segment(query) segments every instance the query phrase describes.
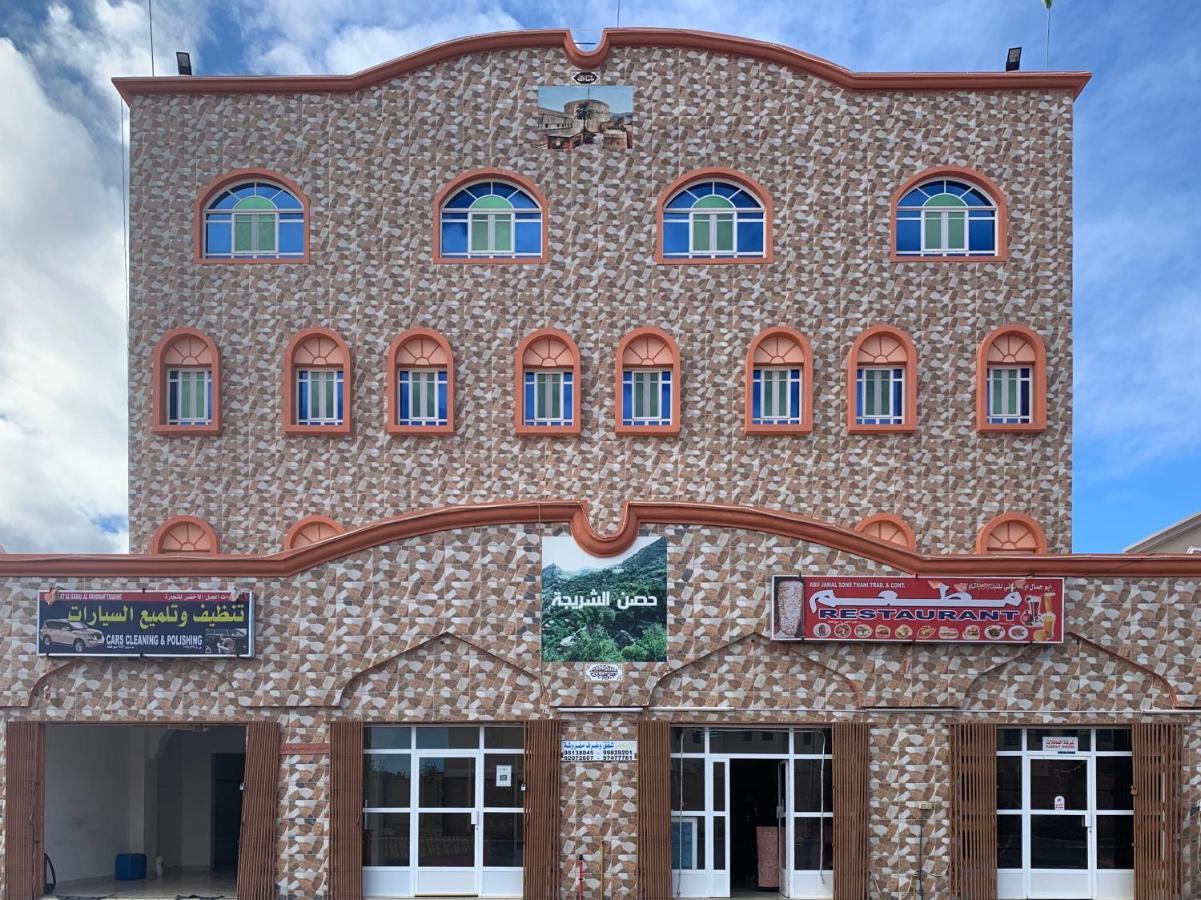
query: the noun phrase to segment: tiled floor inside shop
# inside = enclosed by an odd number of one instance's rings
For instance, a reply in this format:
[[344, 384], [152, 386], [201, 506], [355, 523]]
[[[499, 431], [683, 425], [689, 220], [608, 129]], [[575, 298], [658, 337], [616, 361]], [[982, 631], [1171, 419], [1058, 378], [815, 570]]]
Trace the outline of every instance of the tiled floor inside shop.
[[236, 874], [195, 873], [167, 874], [160, 878], [152, 876], [138, 881], [116, 881], [112, 879], [104, 879], [70, 882], [59, 885], [54, 893], [46, 896], [64, 900], [81, 898], [88, 900], [174, 900], [178, 898], [202, 898], [206, 900], [221, 898], [236, 898]]

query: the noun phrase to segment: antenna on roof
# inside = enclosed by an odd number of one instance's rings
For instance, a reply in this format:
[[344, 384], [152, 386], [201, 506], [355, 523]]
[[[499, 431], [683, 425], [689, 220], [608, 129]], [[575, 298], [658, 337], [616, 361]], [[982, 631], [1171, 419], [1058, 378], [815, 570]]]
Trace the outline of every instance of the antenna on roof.
[[150, 51], [150, 55], [151, 71], [152, 77], [156, 74], [155, 71], [153, 34], [153, 23], [152, 0], [147, 0], [149, 27]]
[[620, 28], [621, 12], [621, 0], [617, 0], [617, 6], [616, 27]]

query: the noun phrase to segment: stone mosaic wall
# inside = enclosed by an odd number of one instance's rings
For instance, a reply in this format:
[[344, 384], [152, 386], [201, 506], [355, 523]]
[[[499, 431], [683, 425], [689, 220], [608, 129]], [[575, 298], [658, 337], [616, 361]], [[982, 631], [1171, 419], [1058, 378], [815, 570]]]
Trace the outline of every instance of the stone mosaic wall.
[[[444, 62], [354, 94], [140, 96], [131, 105], [130, 487], [132, 545], [143, 549], [155, 526], [173, 514], [195, 514], [212, 522], [227, 552], [277, 551], [289, 526], [307, 513], [325, 513], [350, 528], [418, 508], [515, 498], [585, 498], [603, 531], [616, 523], [621, 503], [632, 498], [743, 503], [788, 510], [846, 526], [881, 510], [907, 518], [923, 551], [970, 551], [980, 526], [1000, 511], [1025, 511], [1044, 524], [1052, 550], [1070, 549], [1072, 98], [1063, 91], [850, 94], [828, 82], [769, 63], [698, 51], [621, 47], [600, 70], [602, 83], [635, 86], [635, 147], [629, 151], [550, 151], [533, 134], [537, 85], [568, 83], [571, 68], [559, 48], [500, 51]], [[736, 169], [764, 184], [775, 202], [775, 261], [769, 265], [667, 266], [654, 264], [655, 206], [660, 191], [684, 172], [716, 164]], [[1009, 203], [1009, 262], [960, 265], [889, 262], [889, 197], [901, 181], [945, 163], [977, 168], [1001, 186]], [[193, 263], [192, 204], [202, 187], [225, 172], [250, 166], [274, 169], [296, 181], [311, 198], [311, 262], [306, 265], [200, 265]], [[451, 178], [482, 165], [506, 168], [531, 178], [548, 196], [549, 260], [545, 265], [433, 265], [432, 198]], [[996, 326], [1014, 321], [1035, 328], [1047, 344], [1049, 429], [1040, 435], [980, 435], [974, 430], [976, 346]], [[457, 366], [459, 431], [449, 438], [391, 437], [385, 433], [384, 354], [394, 335], [415, 324], [439, 329], [452, 342]], [[858, 332], [878, 322], [905, 328], [920, 358], [918, 430], [912, 435], [846, 435], [845, 354]], [[223, 363], [224, 433], [217, 438], [150, 434], [150, 353], [164, 331], [179, 326], [199, 327], [218, 343]], [[282, 352], [292, 333], [317, 323], [338, 330], [353, 351], [354, 435], [346, 437], [282, 436]], [[742, 434], [743, 361], [752, 336], [777, 323], [795, 326], [813, 342], [814, 427], [808, 436], [750, 438]], [[677, 439], [613, 435], [613, 353], [622, 334], [651, 323], [672, 332], [683, 354], [682, 432]], [[513, 353], [522, 335], [547, 325], [572, 334], [582, 355], [583, 429], [578, 439], [519, 438], [513, 434]]]
[[[1010, 723], [1129, 722], [1150, 711], [1196, 709], [1201, 691], [1201, 661], [1194, 649], [1201, 627], [1201, 579], [1068, 580], [1067, 639], [1063, 645], [1034, 648], [787, 644], [769, 642], [767, 591], [772, 572], [889, 573], [884, 566], [828, 548], [760, 533], [676, 526], [654, 530], [669, 535], [669, 663], [630, 664], [619, 683], [585, 682], [582, 664], [539, 663], [538, 526], [508, 526], [463, 530], [379, 546], [285, 579], [173, 580], [178, 587], [253, 589], [258, 599], [259, 649], [254, 660], [48, 659], [36, 656], [36, 591], [48, 585], [42, 578], [12, 578], [0, 584], [0, 622], [9, 623], [9, 651], [0, 661], [0, 720], [34, 717], [47, 722], [225, 722], [267, 718], [282, 722], [284, 745], [323, 744], [332, 717], [349, 716], [376, 723], [403, 721], [509, 721], [561, 714], [566, 738], [634, 737], [637, 713], [567, 713], [565, 706], [648, 707], [680, 723], [818, 724], [866, 715], [872, 723], [872, 873], [885, 896], [901, 896], [915, 872], [922, 814], [910, 801], [934, 802], [924, 829], [926, 896], [945, 897], [947, 854], [947, 721], [962, 713]], [[584, 853], [588, 885], [599, 885], [602, 841], [607, 885], [619, 897], [635, 879], [635, 768], [621, 765], [564, 764], [563, 888], [572, 884], [574, 855]], [[279, 896], [321, 900], [326, 883], [328, 756], [320, 752], [285, 751], [279, 798]], [[1186, 806], [1201, 805], [1201, 727], [1193, 724], [1187, 742]], [[1196, 884], [1196, 813], [1184, 831], [1192, 883]], [[115, 587], [99, 579], [61, 579], [59, 588]]]

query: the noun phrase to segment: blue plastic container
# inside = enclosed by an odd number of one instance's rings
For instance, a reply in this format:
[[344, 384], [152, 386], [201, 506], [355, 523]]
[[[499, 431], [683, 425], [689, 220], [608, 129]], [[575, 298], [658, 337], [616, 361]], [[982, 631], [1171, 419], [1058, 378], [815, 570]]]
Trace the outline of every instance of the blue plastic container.
[[122, 853], [115, 856], [115, 880], [120, 881], [142, 880], [146, 878], [147, 866], [147, 858], [145, 853]]

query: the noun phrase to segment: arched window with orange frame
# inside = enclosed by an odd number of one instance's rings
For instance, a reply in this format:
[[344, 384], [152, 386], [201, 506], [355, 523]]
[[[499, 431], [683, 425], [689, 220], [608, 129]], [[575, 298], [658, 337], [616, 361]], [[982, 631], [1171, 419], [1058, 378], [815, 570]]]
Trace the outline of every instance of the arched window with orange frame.
[[879, 513], [861, 520], [855, 528], [856, 531], [874, 539], [912, 550], [916, 549], [916, 539], [912, 528], [900, 517], [892, 514], [884, 513]]
[[978, 171], [959, 166], [943, 166], [927, 170], [909, 179], [897, 189], [892, 199], [893, 237], [892, 260], [897, 261], [1000, 261], [1007, 258], [1006, 213], [1005, 199], [999, 187]]
[[977, 554], [986, 555], [1008, 554], [1023, 555], [1041, 555], [1047, 553], [1047, 541], [1042, 527], [1032, 518], [1022, 513], [1007, 513], [997, 516], [984, 525], [979, 532], [976, 549]]
[[149, 550], [150, 554], [193, 555], [215, 555], [219, 552], [217, 536], [211, 525], [205, 520], [191, 516], [176, 516], [165, 521], [155, 532], [150, 541]]
[[1020, 325], [1006, 325], [990, 333], [979, 346], [977, 362], [977, 428], [983, 432], [1015, 431], [1019, 432], [1040, 431], [1046, 429], [1046, 352], [1042, 339], [1030, 329]]
[[917, 389], [916, 352], [912, 341], [905, 332], [892, 326], [878, 325], [865, 330], [853, 343], [848, 356], [848, 405], [847, 416], [848, 430], [853, 433], [909, 432], [914, 430], [916, 421]]
[[284, 550], [295, 549], [327, 540], [346, 531], [339, 523], [327, 516], [321, 515], [309, 515], [297, 521], [288, 531], [284, 540]]
[[284, 368], [284, 431], [288, 434], [350, 434], [351, 428], [351, 357], [345, 341], [337, 333], [325, 328], [316, 327], [304, 330], [291, 338], [285, 351]]
[[209, 183], [197, 197], [195, 212], [196, 219], [195, 258], [198, 262], [276, 263], [285, 262], [307, 262], [309, 253], [307, 218], [308, 200], [296, 183], [277, 173], [261, 168], [247, 168], [228, 173]]
[[680, 353], [670, 334], [656, 327], [643, 327], [630, 332], [619, 341], [616, 357], [615, 406], [615, 431], [620, 434], [676, 435], [680, 429]]
[[454, 430], [455, 374], [451, 345], [439, 332], [425, 328], [411, 328], [399, 335], [390, 345], [387, 356], [386, 393], [388, 412], [387, 427], [388, 433], [426, 435], [451, 434]]
[[748, 434], [791, 434], [806, 433], [812, 430], [812, 354], [808, 340], [798, 331], [785, 325], [763, 330], [752, 342], [746, 356], [744, 402], [744, 431]]
[[515, 426], [517, 434], [579, 435], [581, 426], [580, 355], [575, 343], [565, 332], [552, 328], [543, 328], [529, 334], [519, 343], [516, 354], [515, 393]]
[[189, 328], [179, 328], [167, 332], [156, 346], [153, 354], [152, 391], [152, 432], [162, 434], [218, 434], [221, 427], [221, 405], [220, 400], [221, 380], [220, 357], [216, 344], [205, 333]]

